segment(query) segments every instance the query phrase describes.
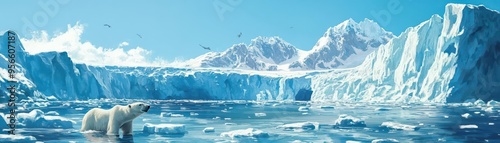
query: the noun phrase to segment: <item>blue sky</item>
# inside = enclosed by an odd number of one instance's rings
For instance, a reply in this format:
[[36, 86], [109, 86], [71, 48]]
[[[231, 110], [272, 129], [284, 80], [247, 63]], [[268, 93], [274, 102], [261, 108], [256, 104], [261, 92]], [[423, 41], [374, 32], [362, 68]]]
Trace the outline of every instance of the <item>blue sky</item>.
[[[492, 0], [476, 0], [472, 1], [462, 0], [351, 0], [230, 0], [172, 0], [140, 1], [122, 0], [124, 1], [94, 0], [79, 1], [73, 0], [39, 0], [44, 3], [55, 2], [59, 9], [52, 13], [46, 10], [37, 1], [21, 0], [14, 1], [4, 1], [2, 6], [7, 8], [0, 15], [3, 19], [0, 30], [14, 30], [21, 34], [21, 37], [32, 37], [27, 33], [23, 33], [24, 27], [29, 22], [35, 25], [33, 29], [47, 31], [49, 35], [59, 32], [65, 32], [68, 28], [68, 24], [74, 25], [78, 22], [85, 28], [80, 38], [82, 42], [89, 42], [96, 46], [108, 48], [116, 48], [121, 42], [127, 42], [129, 46], [123, 46], [124, 50], [129, 50], [138, 46], [148, 50], [152, 51], [152, 57], [161, 57], [167, 60], [178, 58], [186, 59], [193, 58], [207, 52], [197, 45], [200, 44], [211, 47], [214, 51], [222, 51], [234, 44], [241, 43], [248, 43], [257, 36], [279, 36], [299, 48], [305, 50], [309, 50], [330, 26], [332, 27], [349, 18], [359, 21], [367, 18], [379, 23], [385, 29], [398, 35], [407, 28], [418, 24], [430, 18], [432, 14], [443, 15], [445, 5], [450, 2], [459, 3], [482, 4], [492, 9], [500, 10], [500, 1]], [[375, 13], [379, 13], [390, 12], [390, 20], [378, 18]], [[214, 5], [224, 6], [229, 11], [218, 13]], [[103, 27], [105, 23], [110, 24], [112, 28]], [[395, 11], [391, 8], [390, 4], [396, 4]], [[239, 32], [243, 33], [241, 38], [236, 37]], [[139, 38], [136, 34], [141, 34], [143, 38]], [[32, 20], [35, 16], [39, 20]]]

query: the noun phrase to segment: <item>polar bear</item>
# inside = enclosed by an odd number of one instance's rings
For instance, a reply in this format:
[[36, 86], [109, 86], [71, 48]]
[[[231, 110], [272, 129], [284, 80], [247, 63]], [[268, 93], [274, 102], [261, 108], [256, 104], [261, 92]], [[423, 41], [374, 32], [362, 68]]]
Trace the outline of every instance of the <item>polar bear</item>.
[[101, 131], [106, 131], [106, 135], [119, 135], [119, 129], [121, 128], [124, 135], [128, 135], [132, 134], [132, 124], [134, 119], [144, 113], [148, 112], [151, 105], [140, 102], [136, 102], [128, 105], [127, 106], [117, 105], [112, 108], [108, 110], [103, 109], [99, 108], [94, 108], [88, 111], [83, 117], [82, 122], [81, 132], [90, 130]]

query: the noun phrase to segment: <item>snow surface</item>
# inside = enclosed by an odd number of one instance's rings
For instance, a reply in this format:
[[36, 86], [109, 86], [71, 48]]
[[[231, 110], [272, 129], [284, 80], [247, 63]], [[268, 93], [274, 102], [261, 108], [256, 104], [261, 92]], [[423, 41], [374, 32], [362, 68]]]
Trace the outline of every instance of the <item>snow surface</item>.
[[143, 126], [143, 132], [145, 133], [154, 134], [175, 135], [179, 134], [183, 134], [187, 133], [186, 129], [184, 124], [157, 124], [145, 123]]
[[371, 20], [366, 19], [357, 23], [350, 19], [334, 27], [329, 28], [325, 33], [318, 41], [311, 51], [304, 51], [297, 48], [277, 36], [271, 37], [264, 37], [260, 36], [253, 39], [249, 45], [242, 43], [233, 45], [228, 49], [222, 52], [209, 52], [193, 59], [179, 63], [179, 67], [212, 67], [238, 69], [247, 69], [263, 71], [274, 71], [279, 70], [283, 71], [310, 70], [329, 69], [341, 67], [351, 67], [359, 65], [367, 55], [375, 50], [382, 44], [387, 43], [390, 38], [394, 37], [391, 32], [387, 32], [376, 23]]

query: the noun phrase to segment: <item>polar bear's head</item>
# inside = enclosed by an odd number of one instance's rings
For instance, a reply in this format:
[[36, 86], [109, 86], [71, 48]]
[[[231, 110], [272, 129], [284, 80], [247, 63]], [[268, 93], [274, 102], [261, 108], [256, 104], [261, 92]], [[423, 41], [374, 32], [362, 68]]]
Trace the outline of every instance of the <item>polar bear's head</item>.
[[128, 106], [132, 111], [140, 113], [148, 112], [150, 108], [150, 106], [151, 105], [140, 102], [136, 102], [134, 103], [128, 105]]

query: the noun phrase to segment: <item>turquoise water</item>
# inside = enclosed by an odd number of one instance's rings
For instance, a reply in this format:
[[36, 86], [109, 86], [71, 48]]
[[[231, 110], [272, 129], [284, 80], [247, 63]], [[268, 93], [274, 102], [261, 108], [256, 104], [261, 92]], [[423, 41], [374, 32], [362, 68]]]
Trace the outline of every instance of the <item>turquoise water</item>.
[[[136, 142], [140, 143], [151, 142], [181, 142], [192, 143], [215, 142], [337, 142], [343, 143], [348, 141], [371, 142], [376, 139], [386, 139], [391, 138], [405, 143], [417, 142], [500, 142], [499, 117], [498, 112], [485, 112], [479, 107], [474, 107], [442, 105], [396, 105], [380, 104], [376, 105], [364, 104], [333, 103], [329, 104], [300, 102], [269, 102], [265, 103], [259, 102], [228, 102], [219, 101], [207, 102], [171, 101], [144, 101], [153, 105], [148, 113], [142, 115], [134, 120], [133, 135], [119, 138], [107, 136], [100, 132], [82, 133], [78, 131], [81, 126], [81, 120], [86, 111], [94, 107], [109, 108], [113, 105], [120, 104], [124, 105], [131, 101], [115, 101], [109, 102], [97, 101], [95, 102], [51, 102], [49, 106], [37, 108], [45, 112], [56, 111], [63, 117], [71, 119], [77, 122], [72, 129], [20, 128], [16, 129], [18, 134], [36, 137], [38, 141], [47, 143], [78, 142], [119, 142]], [[175, 124], [184, 124], [188, 133], [182, 134], [170, 135], [148, 134], [141, 131], [145, 123], [158, 124], [162, 123]], [[223, 132], [251, 128], [267, 132], [270, 136], [260, 137], [249, 137], [233, 138], [219, 136]], [[363, 119], [367, 127], [344, 127], [332, 126], [341, 113]], [[285, 130], [276, 127], [280, 125], [308, 121], [322, 124], [319, 128], [308, 130]], [[394, 130], [381, 127], [381, 123], [387, 121], [417, 126], [419, 130]], [[161, 112], [166, 112], [183, 115], [185, 117], [160, 117]], [[202, 130], [207, 127], [215, 127], [215, 132], [205, 134]], [[460, 125], [473, 125], [478, 125], [478, 128], [468, 129], [461, 129]], [[309, 106], [309, 111], [298, 111], [300, 106]], [[257, 117], [254, 113], [266, 113], [264, 117]], [[461, 116], [468, 112], [471, 116], [467, 118]], [[327, 106], [335, 108], [319, 108], [322, 106]], [[31, 107], [30, 103], [25, 107]], [[27, 112], [34, 108], [28, 108]]]

